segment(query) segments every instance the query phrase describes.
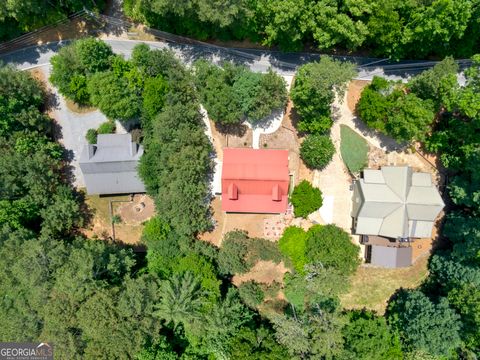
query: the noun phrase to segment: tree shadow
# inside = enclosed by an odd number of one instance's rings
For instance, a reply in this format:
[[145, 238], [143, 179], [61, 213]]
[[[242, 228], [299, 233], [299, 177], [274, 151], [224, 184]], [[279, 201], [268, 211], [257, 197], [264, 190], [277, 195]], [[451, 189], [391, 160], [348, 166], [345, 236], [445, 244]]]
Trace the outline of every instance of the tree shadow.
[[247, 131], [248, 130], [248, 126], [242, 123], [228, 124], [223, 124], [216, 122], [214, 124], [216, 130], [222, 134], [225, 135], [230, 135], [239, 137], [243, 137]]
[[57, 52], [62, 47], [69, 44], [72, 41], [68, 40], [61, 40], [59, 41], [46, 44], [42, 45], [31, 45], [23, 48], [17, 49], [13, 47], [3, 54], [0, 54], [0, 63], [10, 63], [16, 65], [25, 63], [29, 63], [33, 65], [39, 60], [42, 55], [48, 52]]
[[190, 65], [197, 60], [201, 59], [205, 59], [218, 65], [226, 61], [232, 62], [237, 65], [241, 65], [249, 67], [256, 61], [259, 61], [261, 57], [257, 55], [249, 53], [232, 48], [224, 48], [212, 45], [200, 43], [191, 44], [179, 43], [170, 43], [169, 47], [177, 53], [181, 55], [183, 61]]
[[352, 120], [355, 125], [355, 130], [361, 131], [362, 135], [377, 138], [381, 147], [386, 149], [387, 152], [404, 152], [408, 145], [407, 143], [399, 143], [395, 140], [388, 136], [382, 133], [377, 130], [369, 128], [365, 122], [359, 118], [355, 110]]

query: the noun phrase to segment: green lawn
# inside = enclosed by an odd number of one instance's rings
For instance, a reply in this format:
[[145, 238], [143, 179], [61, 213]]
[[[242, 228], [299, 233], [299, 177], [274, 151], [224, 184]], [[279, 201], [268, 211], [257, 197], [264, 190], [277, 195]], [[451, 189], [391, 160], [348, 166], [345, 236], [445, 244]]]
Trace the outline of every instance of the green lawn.
[[342, 124], [340, 128], [341, 134], [341, 143], [340, 147], [342, 159], [352, 174], [358, 173], [361, 170], [367, 165], [368, 159], [368, 155], [369, 147], [366, 141], [362, 137], [349, 127]]

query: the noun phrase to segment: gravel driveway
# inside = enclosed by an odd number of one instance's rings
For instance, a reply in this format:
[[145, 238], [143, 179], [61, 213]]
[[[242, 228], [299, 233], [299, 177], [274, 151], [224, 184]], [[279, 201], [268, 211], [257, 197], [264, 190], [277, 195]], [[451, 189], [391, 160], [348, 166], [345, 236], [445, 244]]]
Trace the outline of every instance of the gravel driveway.
[[[85, 137], [87, 130], [91, 128], [96, 128], [108, 119], [98, 110], [86, 113], [76, 113], [69, 110], [63, 97], [59, 94], [57, 89], [48, 83], [47, 87], [55, 96], [56, 103], [55, 108], [49, 113], [56, 121], [61, 128], [60, 143], [62, 143], [69, 153], [71, 161], [73, 180], [72, 178], [73, 185], [80, 188], [86, 186], [79, 166], [78, 159], [84, 146], [87, 144]], [[48, 80], [50, 73], [50, 65], [44, 65], [39, 68], [45, 75]]]

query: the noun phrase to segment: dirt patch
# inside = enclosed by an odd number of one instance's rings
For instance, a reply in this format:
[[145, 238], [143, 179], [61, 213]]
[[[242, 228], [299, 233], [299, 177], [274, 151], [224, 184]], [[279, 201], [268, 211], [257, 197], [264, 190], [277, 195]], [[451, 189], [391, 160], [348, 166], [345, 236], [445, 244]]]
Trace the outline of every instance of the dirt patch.
[[127, 225], [138, 225], [144, 222], [153, 217], [155, 213], [155, 209], [153, 199], [148, 196], [144, 194], [137, 194], [133, 196], [132, 202], [126, 203], [121, 203], [117, 207], [113, 207], [116, 214], [120, 215], [123, 221]]
[[128, 30], [127, 35], [128, 39], [135, 40], [150, 41], [154, 41], [156, 40], [155, 36], [149, 33], [148, 34], [148, 29], [143, 25], [139, 24], [141, 25], [133, 26]]
[[296, 115], [293, 109], [293, 103], [289, 100], [280, 128], [275, 132], [271, 134], [262, 134], [260, 137], [260, 148], [267, 149], [287, 149], [289, 152], [289, 169], [294, 178], [294, 185], [298, 184], [302, 180], [307, 180], [311, 182], [313, 178], [313, 171], [307, 168], [301, 160], [299, 153], [300, 145], [303, 139], [298, 137], [296, 129], [294, 125]]
[[370, 82], [371, 81], [365, 80], [354, 80], [349, 83], [348, 87], [347, 104], [350, 111], [354, 113], [356, 105], [360, 98], [363, 90]]
[[47, 84], [47, 80], [45, 74], [41, 69], [36, 68], [29, 70], [29, 71], [33, 78], [40, 82], [45, 86]]
[[83, 114], [95, 111], [98, 109], [94, 107], [84, 106], [80, 105], [66, 98], [65, 99], [66, 107], [67, 107], [69, 111], [76, 113]]
[[27, 47], [33, 45], [42, 45], [66, 39], [77, 39], [94, 34], [96, 29], [98, 29], [98, 23], [84, 18], [75, 18], [53, 27], [48, 27], [35, 33], [35, 35], [24, 39], [20, 42], [9, 45], [9, 51], [13, 51], [13, 50]]
[[385, 312], [386, 306], [390, 298], [398, 288], [416, 288], [428, 275], [427, 265], [428, 261], [428, 256], [422, 256], [414, 265], [407, 268], [393, 269], [388, 269], [371, 267], [367, 265], [360, 267], [352, 277], [352, 283], [350, 292], [341, 296], [341, 302], [344, 308], [349, 309], [361, 309], [365, 308], [375, 311], [381, 315]]
[[232, 279], [232, 283], [237, 286], [244, 282], [248, 281], [253, 280], [259, 283], [271, 284], [275, 281], [279, 283], [283, 283], [283, 277], [285, 273], [289, 271], [285, 266], [283, 262], [276, 264], [272, 261], [258, 261], [252, 269], [247, 273], [239, 275], [235, 275]]
[[221, 209], [221, 196], [215, 196], [211, 203], [211, 210], [213, 215], [213, 219], [214, 227], [212, 231], [206, 232], [199, 235], [199, 239], [210, 243], [218, 247], [220, 246], [223, 236], [223, 230], [225, 222], [225, 213]]
[[264, 226], [265, 220], [273, 221], [271, 220], [278, 218], [278, 215], [262, 214], [248, 214], [226, 213], [225, 216], [225, 222], [223, 228], [223, 234], [234, 230], [239, 229], [247, 231], [250, 237], [264, 238]]
[[441, 174], [433, 164], [414, 150], [412, 148], [402, 152], [396, 151], [386, 152], [374, 146], [370, 146], [368, 157], [368, 168], [378, 168], [385, 166], [393, 165], [398, 166], [407, 165], [412, 167], [415, 172], [426, 172], [432, 174], [434, 182], [437, 184], [441, 183]]

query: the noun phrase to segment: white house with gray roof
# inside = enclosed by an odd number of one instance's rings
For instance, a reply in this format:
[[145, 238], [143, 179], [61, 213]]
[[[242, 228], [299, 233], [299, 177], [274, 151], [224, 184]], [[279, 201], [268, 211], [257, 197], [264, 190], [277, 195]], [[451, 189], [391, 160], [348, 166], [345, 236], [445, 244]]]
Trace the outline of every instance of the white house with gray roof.
[[354, 187], [352, 216], [354, 220], [354, 230], [356, 234], [381, 236], [394, 239], [425, 238], [431, 237], [432, 230], [435, 219], [444, 207], [444, 203], [437, 188], [432, 182], [431, 175], [427, 173], [413, 172], [412, 168], [407, 166], [384, 166], [381, 170], [365, 169], [363, 173], [363, 177], [355, 182]]
[[85, 146], [80, 156], [79, 161], [80, 167], [84, 177], [88, 194], [114, 194], [141, 193], [145, 192], [145, 187], [138, 175], [137, 170], [138, 162], [143, 153], [143, 147], [132, 140], [131, 134], [99, 134], [97, 138], [97, 144], [89, 144]]
[[384, 166], [380, 170], [368, 169], [363, 170], [363, 177], [355, 181], [353, 189], [353, 206], [351, 214], [353, 218], [353, 233], [363, 236], [361, 242], [366, 245], [366, 261], [376, 265], [386, 267], [399, 267], [411, 265], [411, 249], [407, 243], [417, 238], [430, 238], [435, 220], [444, 207], [444, 203], [435, 185], [432, 181], [431, 175], [427, 173], [414, 172], [410, 166]]

